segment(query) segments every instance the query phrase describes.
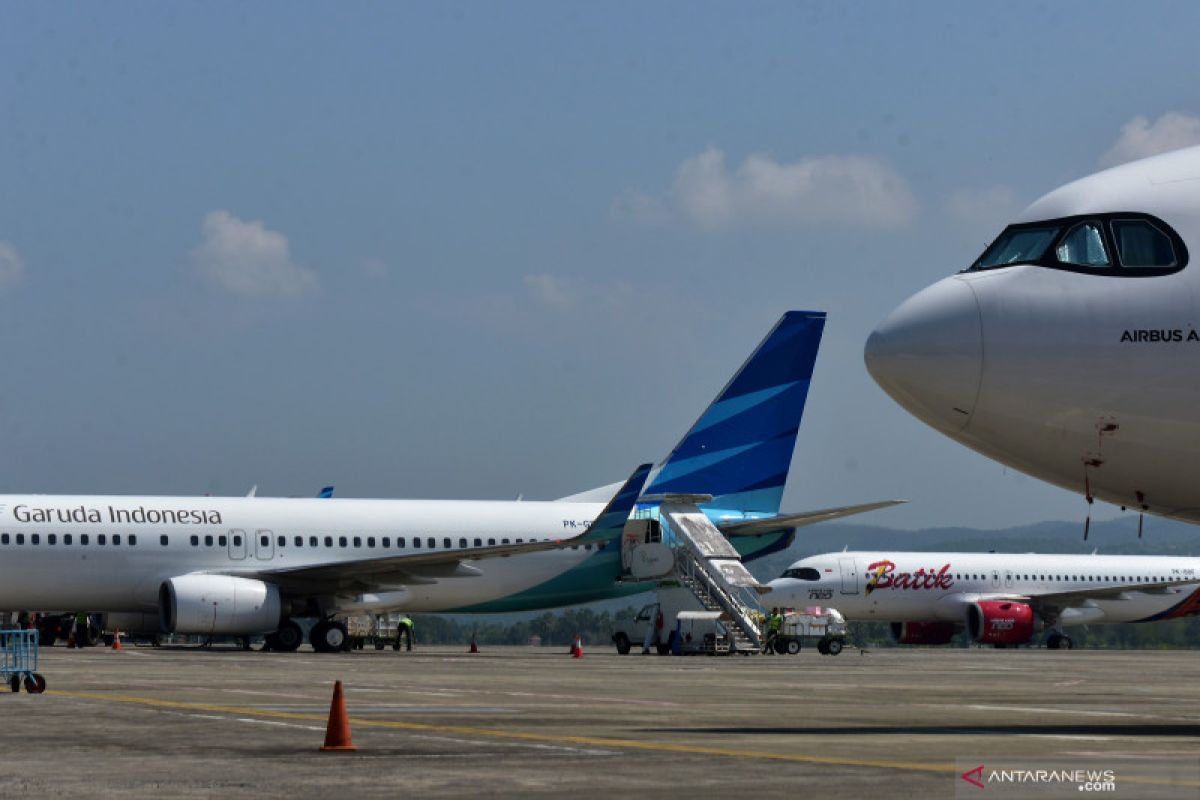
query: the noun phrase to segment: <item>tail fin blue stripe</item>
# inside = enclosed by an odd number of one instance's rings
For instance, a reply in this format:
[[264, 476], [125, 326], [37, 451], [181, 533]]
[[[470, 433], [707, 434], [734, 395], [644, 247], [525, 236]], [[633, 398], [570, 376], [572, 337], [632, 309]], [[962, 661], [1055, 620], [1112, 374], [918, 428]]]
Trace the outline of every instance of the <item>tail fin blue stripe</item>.
[[698, 493], [714, 495], [710, 508], [777, 513], [784, 488], [826, 318], [823, 312], [796, 311], [785, 314], [664, 462], [646, 490], [648, 494], [671, 493]]
[[608, 540], [619, 537], [623, 530], [625, 523], [633, 509], [652, 468], [652, 464], [644, 464], [639, 466], [591, 524], [586, 533], [571, 540], [574, 544]]

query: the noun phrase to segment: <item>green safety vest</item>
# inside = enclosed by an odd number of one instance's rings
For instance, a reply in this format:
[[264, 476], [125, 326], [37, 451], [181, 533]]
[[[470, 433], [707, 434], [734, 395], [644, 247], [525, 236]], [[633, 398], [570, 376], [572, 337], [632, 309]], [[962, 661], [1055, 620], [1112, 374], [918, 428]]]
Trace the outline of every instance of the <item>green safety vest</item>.
[[399, 620], [398, 624], [399, 626], [413, 628], [413, 621], [409, 617], [405, 616]]

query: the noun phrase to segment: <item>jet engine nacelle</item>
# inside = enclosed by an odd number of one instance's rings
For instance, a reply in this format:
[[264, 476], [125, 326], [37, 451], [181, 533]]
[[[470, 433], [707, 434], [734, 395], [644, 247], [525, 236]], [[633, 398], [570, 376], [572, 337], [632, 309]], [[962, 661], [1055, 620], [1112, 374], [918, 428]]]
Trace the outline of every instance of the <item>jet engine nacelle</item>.
[[277, 630], [281, 620], [281, 603], [278, 588], [274, 585], [253, 579], [229, 576], [196, 574], [172, 578], [161, 584], [159, 594], [160, 627], [168, 633], [248, 635], [269, 633]]
[[973, 641], [989, 644], [1024, 644], [1032, 638], [1035, 631], [1035, 618], [1032, 608], [1026, 603], [1010, 601], [978, 601], [968, 606], [968, 632]]
[[890, 624], [892, 639], [900, 644], [927, 645], [941, 645], [948, 644], [956, 632], [956, 625], [951, 622], [898, 622]]

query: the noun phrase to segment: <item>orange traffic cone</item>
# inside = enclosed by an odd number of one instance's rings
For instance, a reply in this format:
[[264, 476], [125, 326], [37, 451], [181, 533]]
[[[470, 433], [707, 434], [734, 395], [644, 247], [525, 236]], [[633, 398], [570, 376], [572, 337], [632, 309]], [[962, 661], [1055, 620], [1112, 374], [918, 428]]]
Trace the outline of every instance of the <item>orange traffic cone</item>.
[[473, 636], [469, 648], [468, 653], [479, 653], [479, 650], [476, 641]]
[[122, 647], [120, 639], [121, 634], [119, 628], [115, 630], [115, 633], [111, 650], [115, 651], [120, 651]]
[[324, 745], [319, 749], [323, 751], [353, 751], [357, 749], [352, 743], [348, 716], [344, 699], [342, 682], [338, 680], [335, 684], [327, 725], [327, 730]]
[[580, 635], [577, 633], [570, 652], [573, 658], [582, 658], [583, 654], [581, 639]]

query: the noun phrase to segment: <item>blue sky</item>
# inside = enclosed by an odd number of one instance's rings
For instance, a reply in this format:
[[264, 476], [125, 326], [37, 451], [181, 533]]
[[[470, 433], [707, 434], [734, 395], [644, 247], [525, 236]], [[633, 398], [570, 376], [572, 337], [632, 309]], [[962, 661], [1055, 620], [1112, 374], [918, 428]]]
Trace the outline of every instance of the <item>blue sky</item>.
[[831, 314], [785, 503], [792, 510], [902, 496], [913, 504], [874, 516], [879, 525], [996, 525], [1083, 515], [1083, 501], [976, 456], [911, 419], [873, 384], [862, 367], [861, 347], [872, 326], [910, 293], [969, 262], [1017, 209], [1056, 185], [1123, 158], [1200, 141], [1199, 57], [1193, 43], [1200, 7], [1190, 3], [654, 4], [134, 4], [112, 5], [6, 4], [0, 12], [0, 339], [6, 343], [0, 393], [0, 491], [219, 493], [309, 494], [332, 481], [342, 496], [554, 497], [623, 478], [638, 462], [664, 455], [783, 310], [815, 307]]

